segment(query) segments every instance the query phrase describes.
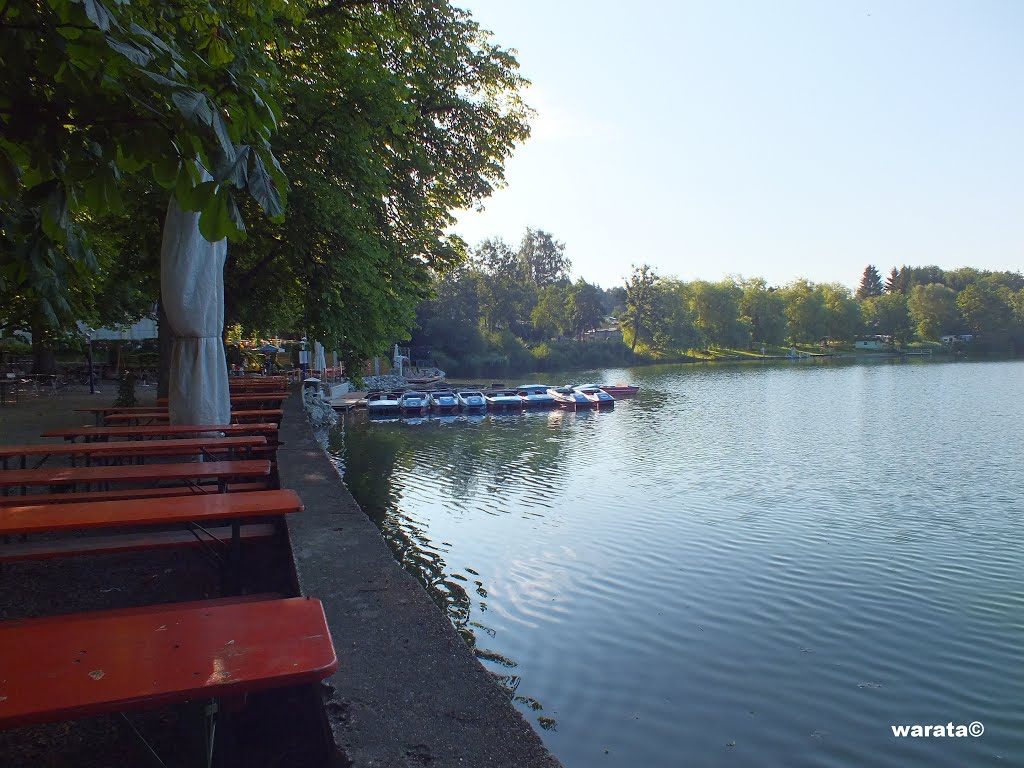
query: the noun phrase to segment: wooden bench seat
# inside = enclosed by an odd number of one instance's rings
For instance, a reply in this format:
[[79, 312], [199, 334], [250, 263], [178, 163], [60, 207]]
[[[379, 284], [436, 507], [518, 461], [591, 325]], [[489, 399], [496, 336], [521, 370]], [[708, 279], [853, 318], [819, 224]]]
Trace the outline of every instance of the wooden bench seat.
[[201, 494], [147, 499], [145, 503], [130, 499], [110, 501], [76, 502], [65, 504], [24, 504], [0, 509], [0, 535], [12, 535], [119, 527], [202, 523], [279, 515], [300, 512], [303, 506], [297, 494], [290, 490], [273, 490], [223, 494]]
[[181, 439], [98, 442], [75, 444], [52, 444], [0, 445], [0, 460], [6, 470], [11, 459], [19, 459], [22, 469], [26, 468], [26, 460], [31, 457], [37, 457], [43, 460], [51, 456], [67, 456], [74, 460], [79, 458], [92, 459], [116, 459], [138, 457], [207, 456], [218, 454], [232, 454], [236, 452], [248, 452], [258, 447], [267, 449], [268, 443], [266, 436], [245, 436]]
[[275, 423], [253, 423], [251, 424], [204, 425], [173, 425], [125, 426], [86, 426], [75, 428], [54, 429], [43, 433], [42, 437], [58, 437], [73, 441], [82, 437], [85, 441], [108, 440], [112, 438], [147, 439], [178, 438], [212, 433], [227, 436], [264, 435], [270, 444], [276, 443], [279, 426]]
[[0, 680], [0, 729], [147, 708], [200, 699], [238, 697], [254, 691], [317, 682], [337, 670], [337, 660], [320, 601], [309, 598], [289, 598], [277, 600], [240, 601], [208, 605], [192, 603], [132, 610], [100, 611], [63, 617], [0, 622], [0, 658], [4, 661]]
[[[63, 504], [96, 501], [111, 501], [171, 497], [185, 497], [220, 493], [221, 489], [215, 484], [193, 484], [154, 488], [118, 489], [99, 491], [72, 492], [62, 493], [38, 493], [22, 495], [0, 496], [0, 508], [15, 506], [53, 504]], [[271, 490], [266, 482], [228, 482], [223, 491], [230, 494], [236, 493]]]
[[[165, 423], [169, 421], [169, 413], [166, 409], [162, 410], [151, 409], [141, 412], [119, 413], [112, 413], [103, 417], [104, 424], [112, 425], [138, 423]], [[279, 409], [250, 409], [248, 410], [232, 410], [231, 415], [231, 423], [266, 422], [268, 423], [280, 422], [283, 412]]]
[[0, 472], [0, 488], [26, 487], [31, 486], [121, 483], [180, 482], [214, 480], [224, 484], [230, 478], [268, 477], [272, 468], [268, 460], [238, 460], [166, 464], [158, 463], [142, 465], [130, 465], [74, 467], [46, 467], [35, 469], [13, 469]]
[[[52, 559], [88, 555], [113, 554], [158, 549], [201, 546], [207, 539], [202, 540], [190, 531], [173, 530], [142, 533], [136, 533], [45, 541], [24, 541], [0, 545], [0, 564], [29, 560]], [[271, 539], [276, 535], [277, 527], [267, 522], [240, 526], [240, 538], [242, 542]], [[231, 540], [232, 532], [231, 527], [216, 526], [205, 529], [219, 540], [225, 542]]]

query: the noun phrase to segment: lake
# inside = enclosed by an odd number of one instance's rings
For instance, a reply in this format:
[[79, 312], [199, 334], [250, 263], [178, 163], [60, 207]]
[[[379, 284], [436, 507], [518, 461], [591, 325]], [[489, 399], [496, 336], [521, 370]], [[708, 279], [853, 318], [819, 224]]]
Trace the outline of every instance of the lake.
[[[406, 567], [419, 578], [566, 768], [597, 766], [941, 766], [1024, 765], [1024, 362], [955, 363], [880, 361], [866, 364], [812, 363], [656, 367], [588, 372], [573, 378], [637, 383], [641, 394], [603, 412], [537, 412], [382, 423], [354, 415], [330, 435], [330, 448], [348, 486]], [[968, 724], [985, 724], [979, 738], [895, 738], [891, 725]]]

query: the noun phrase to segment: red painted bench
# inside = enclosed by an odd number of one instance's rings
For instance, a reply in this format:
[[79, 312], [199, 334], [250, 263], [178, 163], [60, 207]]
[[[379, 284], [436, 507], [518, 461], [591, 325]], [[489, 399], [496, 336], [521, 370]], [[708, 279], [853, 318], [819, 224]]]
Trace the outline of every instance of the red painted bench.
[[[152, 409], [141, 412], [121, 413], [112, 413], [103, 417], [103, 423], [113, 425], [125, 423], [146, 424], [166, 423], [169, 419], [169, 413], [166, 409]], [[269, 423], [280, 422], [284, 412], [279, 409], [249, 409], [247, 410], [232, 410], [231, 415], [232, 423], [265, 422]]]
[[0, 729], [162, 706], [191, 700], [243, 696], [253, 691], [317, 682], [337, 670], [337, 660], [320, 601], [303, 597], [277, 600], [173, 604], [45, 618], [0, 622], [0, 659], [4, 660], [0, 683]]
[[204, 456], [209, 457], [227, 454], [230, 458], [237, 452], [249, 453], [253, 449], [267, 446], [266, 436], [223, 437], [137, 441], [120, 441], [109, 443], [0, 445], [0, 459], [3, 469], [7, 469], [10, 459], [19, 459], [21, 469], [27, 469], [27, 458], [40, 457], [40, 465], [51, 456], [69, 456], [73, 463], [77, 458], [92, 459], [109, 459], [184, 456]]
[[110, 483], [179, 482], [196, 482], [204, 480], [215, 480], [223, 487], [229, 478], [252, 478], [270, 476], [271, 462], [264, 460], [240, 460], [173, 464], [128, 465], [25, 469], [0, 471], [0, 488], [24, 487], [49, 485], [103, 484]]
[[278, 425], [271, 423], [256, 423], [252, 424], [198, 425], [117, 426], [103, 427], [87, 426], [52, 430], [42, 433], [42, 437], [60, 437], [72, 442], [80, 437], [88, 441], [105, 440], [112, 438], [152, 439], [177, 438], [207, 434], [219, 434], [225, 436], [263, 435], [267, 438], [268, 444], [275, 445], [277, 440]]
[[191, 483], [187, 485], [181, 485], [153, 488], [136, 488], [95, 491], [53, 493], [35, 493], [23, 495], [0, 496], [0, 509], [12, 506], [62, 504], [97, 501], [139, 500], [155, 498], [200, 496], [270, 490], [267, 482], [253, 482], [247, 483], [229, 482], [223, 489], [217, 484]]

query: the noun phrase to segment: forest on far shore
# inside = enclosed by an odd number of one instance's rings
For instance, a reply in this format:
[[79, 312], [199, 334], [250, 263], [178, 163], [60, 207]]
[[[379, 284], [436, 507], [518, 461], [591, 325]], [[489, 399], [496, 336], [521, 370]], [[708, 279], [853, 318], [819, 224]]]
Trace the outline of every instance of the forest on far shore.
[[[661, 274], [646, 264], [633, 265], [622, 286], [604, 288], [580, 278], [572, 280], [563, 244], [543, 230], [527, 229], [518, 248], [494, 237], [479, 244], [463, 264], [435, 278], [433, 298], [419, 304], [411, 345], [447, 371], [465, 375], [498, 375], [508, 372], [679, 360], [709, 352], [811, 344], [833, 348], [851, 344], [859, 337], [879, 336], [895, 347], [939, 341], [948, 336], [972, 336], [970, 343], [956, 342], [952, 347], [978, 357], [1016, 356], [1024, 352], [1024, 277], [1018, 272], [997, 272], [968, 267], [948, 271], [935, 266], [893, 266], [884, 278], [874, 264], [865, 267], [856, 292], [839, 283], [816, 283], [800, 278], [778, 287], [759, 277], [685, 281]], [[621, 341], [616, 334], [589, 333], [605, 327], [621, 329]]]

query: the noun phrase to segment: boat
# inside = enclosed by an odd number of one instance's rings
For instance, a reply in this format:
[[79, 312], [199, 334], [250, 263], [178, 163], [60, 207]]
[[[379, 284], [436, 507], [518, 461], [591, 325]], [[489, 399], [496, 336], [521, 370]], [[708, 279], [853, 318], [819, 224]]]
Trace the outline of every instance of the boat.
[[516, 390], [517, 395], [522, 399], [524, 406], [532, 408], [547, 407], [551, 407], [557, 404], [555, 399], [549, 392], [550, 387], [547, 385], [519, 385]]
[[468, 410], [485, 410], [487, 406], [487, 402], [482, 392], [470, 390], [456, 392], [456, 398], [461, 408]]
[[602, 390], [616, 398], [633, 396], [637, 394], [639, 390], [639, 386], [622, 384], [606, 385], [598, 385]]
[[574, 387], [574, 391], [584, 395], [595, 407], [614, 407], [615, 402], [615, 398], [593, 383]]
[[454, 411], [458, 409], [459, 403], [454, 392], [447, 390], [439, 390], [428, 393], [428, 399], [430, 408], [439, 412]]
[[368, 412], [371, 416], [378, 416], [397, 415], [399, 411], [399, 403], [398, 396], [393, 393], [377, 392], [367, 393], [366, 400]]
[[491, 392], [484, 395], [490, 409], [519, 409], [523, 407], [523, 402], [515, 390], [504, 389]]
[[427, 412], [429, 405], [429, 400], [426, 393], [418, 391], [409, 391], [402, 394], [399, 400], [399, 409], [402, 415], [421, 415]]
[[571, 409], [586, 408], [592, 407], [596, 404], [584, 394], [576, 391], [573, 387], [569, 386], [563, 386], [565, 387], [551, 388], [548, 391], [552, 396], [559, 407]]

